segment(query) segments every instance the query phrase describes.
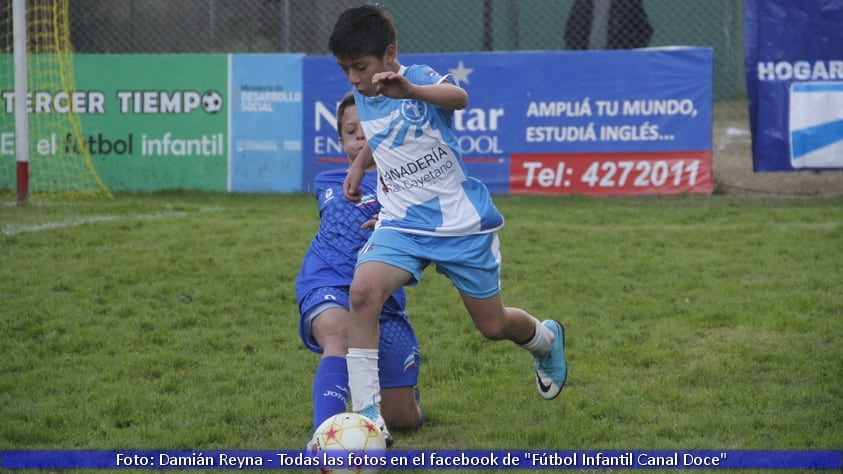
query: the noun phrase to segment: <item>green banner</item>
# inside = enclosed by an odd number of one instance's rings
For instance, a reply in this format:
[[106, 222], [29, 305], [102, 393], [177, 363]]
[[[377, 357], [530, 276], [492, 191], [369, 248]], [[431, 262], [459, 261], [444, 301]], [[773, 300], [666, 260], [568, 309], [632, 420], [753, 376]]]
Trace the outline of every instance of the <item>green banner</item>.
[[75, 59], [76, 92], [68, 103], [82, 120], [82, 137], [67, 133], [58, 137], [56, 145], [71, 153], [86, 145], [99, 175], [111, 191], [150, 191], [168, 189], [227, 190], [228, 139], [227, 134], [227, 55], [77, 55]]

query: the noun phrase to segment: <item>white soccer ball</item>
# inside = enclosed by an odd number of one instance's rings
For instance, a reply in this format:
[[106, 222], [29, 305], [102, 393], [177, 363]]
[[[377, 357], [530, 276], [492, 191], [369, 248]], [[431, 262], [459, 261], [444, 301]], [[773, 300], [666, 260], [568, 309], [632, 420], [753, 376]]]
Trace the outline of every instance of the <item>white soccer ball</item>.
[[[343, 453], [347, 454], [339, 458], [345, 461], [343, 466], [324, 466], [319, 470], [323, 473], [345, 474], [376, 473], [378, 469], [371, 460], [368, 464], [357, 465], [354, 461], [359, 461], [366, 457], [366, 453], [371, 453], [373, 457], [386, 451], [386, 444], [384, 436], [380, 429], [367, 417], [356, 413], [348, 412], [335, 415], [327, 419], [317, 428], [309, 445], [313, 454], [326, 451], [336, 455]], [[356, 453], [351, 456], [347, 453]]]
[[202, 106], [204, 110], [208, 113], [212, 114], [216, 113], [220, 111], [222, 107], [222, 97], [217, 91], [213, 90], [209, 90], [203, 94], [201, 101]]

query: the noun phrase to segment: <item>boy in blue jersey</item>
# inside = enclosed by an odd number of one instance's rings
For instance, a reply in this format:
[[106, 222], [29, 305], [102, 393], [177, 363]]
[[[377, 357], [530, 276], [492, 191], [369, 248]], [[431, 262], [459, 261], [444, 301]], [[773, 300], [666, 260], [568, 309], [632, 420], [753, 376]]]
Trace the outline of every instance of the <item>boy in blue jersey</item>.
[[563, 326], [553, 319], [541, 322], [523, 310], [504, 306], [500, 293], [500, 257], [497, 233], [505, 221], [492, 202], [490, 193], [481, 181], [468, 176], [451, 125], [454, 111], [468, 106], [468, 95], [451, 75], [442, 76], [427, 65], [402, 66], [397, 59], [396, 31], [390, 17], [379, 6], [367, 5], [345, 10], [336, 22], [328, 45], [352, 87], [366, 143], [350, 168], [343, 187], [348, 200], [358, 201], [363, 194], [360, 185], [367, 167], [376, 162], [380, 183], [377, 198], [382, 207], [376, 228], [365, 247], [360, 252], [350, 292], [350, 319], [347, 360], [353, 411], [365, 414], [385, 430], [378, 384], [378, 314], [391, 293], [405, 285], [419, 283], [424, 268], [431, 263], [452, 281], [479, 332], [490, 340], [511, 340], [533, 354], [537, 388], [544, 399], [553, 399], [561, 392], [567, 377]]
[[[301, 317], [299, 331], [305, 346], [322, 355], [313, 383], [313, 431], [330, 416], [347, 411], [348, 391], [348, 374], [346, 365], [348, 314], [348, 294], [359, 249], [366, 243], [380, 208], [376, 199], [377, 175], [372, 166], [364, 175], [361, 187], [364, 197], [355, 203], [343, 198], [342, 186], [347, 173], [346, 169], [326, 171], [316, 176], [313, 191], [318, 200], [320, 226], [304, 258], [296, 283], [296, 293]], [[417, 401], [416, 392], [419, 370], [419, 344], [405, 310], [405, 296], [402, 288], [398, 288], [386, 300], [380, 313], [380, 349], [379, 366], [383, 416], [391, 426], [404, 430], [418, 428], [422, 421], [422, 413]], [[341, 100], [337, 113], [337, 126], [340, 141], [350, 160], [354, 159], [366, 142], [359, 121], [353, 95], [349, 93]]]

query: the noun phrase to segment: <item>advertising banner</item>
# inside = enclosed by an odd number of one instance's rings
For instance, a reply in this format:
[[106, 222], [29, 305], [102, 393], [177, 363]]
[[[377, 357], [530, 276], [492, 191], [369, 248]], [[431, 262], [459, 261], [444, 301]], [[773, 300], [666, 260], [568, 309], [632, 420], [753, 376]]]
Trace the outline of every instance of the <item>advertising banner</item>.
[[227, 190], [228, 129], [226, 103], [227, 55], [77, 55], [75, 59], [76, 93], [87, 105], [79, 114], [84, 135], [80, 137], [70, 133], [58, 137], [58, 145], [72, 152], [86, 145], [96, 170], [109, 189], [123, 191], [150, 191], [167, 189]]
[[745, 4], [745, 60], [754, 167], [755, 171], [790, 171], [804, 169], [843, 169], [843, 46], [843, 0], [747, 0]]
[[[111, 191], [153, 191], [167, 189], [248, 192], [306, 192], [315, 174], [325, 169], [346, 166], [347, 161], [336, 132], [336, 105], [351, 88], [333, 57], [292, 54], [245, 54], [241, 55], [75, 55], [74, 60], [76, 85], [73, 91], [31, 91], [34, 113], [47, 113], [47, 107], [79, 116], [82, 131], [58, 129], [34, 141], [39, 152], [79, 154], [86, 148], [99, 176]], [[646, 50], [413, 54], [399, 57], [404, 64], [428, 64], [444, 74], [452, 74], [469, 93], [469, 106], [454, 113], [453, 124], [469, 173], [485, 182], [493, 193], [590, 194], [643, 194], [710, 193], [713, 187], [711, 168], [712, 50], [708, 48], [671, 48]], [[804, 110], [812, 109], [816, 85], [792, 90]], [[806, 155], [816, 148], [817, 139], [809, 133], [794, 141]], [[4, 153], [13, 154], [13, 135], [10, 129], [2, 133]], [[824, 92], [829, 98], [840, 95], [840, 89], [828, 82]], [[795, 113], [793, 121], [808, 120]]]
[[231, 112], [231, 150], [229, 172], [229, 190], [249, 192], [296, 192], [301, 190], [302, 161], [301, 157], [302, 115], [302, 54], [240, 54], [231, 56], [229, 93]]
[[[469, 107], [454, 114], [454, 125], [469, 173], [485, 182], [493, 193], [590, 194], [643, 194], [708, 193], [712, 192], [711, 151], [713, 52], [708, 48], [672, 48], [623, 51], [413, 54], [398, 56], [403, 64], [428, 64], [442, 74], [452, 73], [469, 94]], [[307, 184], [318, 171], [345, 163], [344, 154], [336, 138], [335, 105], [350, 88], [333, 56], [305, 57], [305, 80], [303, 182]]]
[[[302, 54], [243, 54], [239, 55], [74, 55], [75, 83], [74, 90], [34, 90], [29, 92], [29, 106], [33, 114], [75, 114], [81, 121], [81, 131], [72, 129], [71, 122], [56, 120], [54, 128], [34, 131], [35, 150], [41, 155], [68, 156], [80, 155], [86, 148], [99, 177], [111, 191], [154, 191], [168, 189], [250, 192], [301, 192], [302, 80]], [[14, 156], [14, 141], [10, 84], [3, 84], [4, 128], [0, 132], [0, 150], [6, 156]]]

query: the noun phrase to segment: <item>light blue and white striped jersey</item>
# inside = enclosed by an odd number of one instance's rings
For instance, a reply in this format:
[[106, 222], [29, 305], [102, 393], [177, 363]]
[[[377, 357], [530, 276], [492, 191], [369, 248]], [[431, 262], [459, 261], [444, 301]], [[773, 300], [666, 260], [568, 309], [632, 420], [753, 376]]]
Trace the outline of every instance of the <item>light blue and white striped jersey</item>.
[[[468, 176], [456, 138], [451, 130], [453, 110], [440, 109], [424, 102], [407, 99], [394, 99], [381, 95], [374, 97], [363, 96], [354, 90], [355, 101], [362, 126], [377, 164], [380, 182], [377, 198], [382, 207], [377, 227], [393, 228], [410, 233], [429, 235], [459, 236], [496, 231], [505, 221], [494, 205], [487, 187], [479, 180]], [[401, 66], [399, 72], [413, 84], [424, 85], [436, 84], [444, 81], [457, 82], [451, 75], [442, 76], [427, 65]]]

